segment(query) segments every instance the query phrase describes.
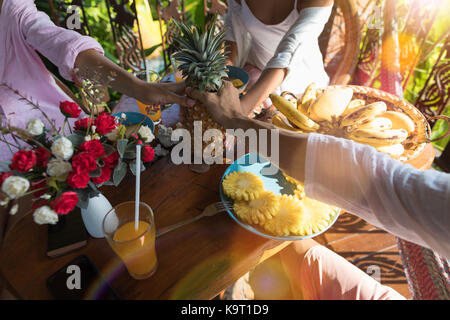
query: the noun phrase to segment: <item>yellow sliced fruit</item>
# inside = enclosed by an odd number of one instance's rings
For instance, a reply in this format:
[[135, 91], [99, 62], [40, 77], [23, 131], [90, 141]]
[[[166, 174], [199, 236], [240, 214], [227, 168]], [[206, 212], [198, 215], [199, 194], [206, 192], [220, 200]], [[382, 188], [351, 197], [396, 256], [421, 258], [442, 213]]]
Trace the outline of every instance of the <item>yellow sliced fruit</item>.
[[250, 172], [236, 172], [231, 173], [227, 175], [223, 181], [222, 185], [224, 193], [235, 200], [245, 200], [247, 201], [255, 199], [264, 191], [264, 186], [263, 182], [260, 177]]
[[316, 200], [306, 197], [303, 201], [305, 209], [300, 215], [299, 224], [294, 235], [302, 236], [314, 234], [322, 231], [327, 228], [330, 222], [332, 215], [335, 214], [336, 208]]
[[279, 201], [276, 195], [269, 191], [263, 191], [256, 199], [248, 201], [239, 200], [235, 201], [233, 207], [234, 211], [239, 218], [245, 222], [254, 224], [263, 225], [267, 220], [272, 218], [277, 212], [279, 208]]
[[295, 234], [300, 231], [301, 214], [305, 211], [305, 207], [303, 203], [299, 200], [291, 195], [282, 195], [278, 196], [279, 202], [279, 208], [277, 212], [273, 218], [268, 220], [263, 224], [263, 228], [268, 232], [274, 235], [279, 236], [288, 236], [293, 233]]
[[287, 119], [293, 123], [299, 128], [308, 131], [314, 131], [319, 129], [319, 125], [297, 110], [292, 103], [283, 97], [274, 94], [270, 94], [269, 96], [273, 104]]
[[379, 116], [389, 119], [392, 123], [392, 129], [404, 129], [410, 133], [414, 132], [415, 130], [415, 125], [413, 120], [407, 115], [401, 112], [393, 111], [388, 111]]
[[318, 97], [311, 105], [308, 109], [308, 114], [311, 119], [318, 122], [322, 121], [326, 121], [330, 122], [334, 119], [339, 117], [344, 112], [352, 98], [353, 94], [353, 90], [349, 88], [337, 88], [335, 89], [331, 89], [327, 91]]

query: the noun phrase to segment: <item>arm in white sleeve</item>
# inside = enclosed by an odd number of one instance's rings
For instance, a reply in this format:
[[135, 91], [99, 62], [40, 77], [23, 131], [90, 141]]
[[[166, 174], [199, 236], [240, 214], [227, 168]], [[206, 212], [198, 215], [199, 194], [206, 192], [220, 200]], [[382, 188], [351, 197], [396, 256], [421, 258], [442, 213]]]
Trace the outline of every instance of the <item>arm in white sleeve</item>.
[[305, 189], [307, 196], [341, 208], [399, 237], [432, 249], [444, 257], [450, 258], [450, 175], [445, 173], [433, 170], [421, 171], [391, 158], [387, 155], [377, 151], [372, 147], [356, 143], [352, 141], [319, 134], [310, 134], [308, 138], [305, 171]]
[[[326, 7], [309, 7], [301, 10], [298, 18], [280, 42], [274, 55], [265, 68], [286, 68], [289, 70], [290, 65], [293, 58], [303, 44], [307, 44], [317, 40], [329, 18], [332, 10], [332, 6]], [[307, 49], [305, 46], [305, 54], [307, 54]]]

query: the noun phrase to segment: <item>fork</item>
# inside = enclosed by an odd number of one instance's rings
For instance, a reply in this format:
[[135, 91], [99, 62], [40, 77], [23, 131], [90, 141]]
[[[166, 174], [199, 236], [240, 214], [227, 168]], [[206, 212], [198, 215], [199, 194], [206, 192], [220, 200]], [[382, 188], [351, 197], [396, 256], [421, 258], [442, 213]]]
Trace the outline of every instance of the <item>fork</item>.
[[202, 212], [202, 213], [194, 217], [177, 223], [163, 228], [158, 229], [156, 233], [156, 238], [187, 224], [191, 223], [200, 219], [207, 216], [209, 217], [232, 208], [233, 207], [232, 202], [225, 202], [219, 202], [213, 203], [207, 206]]

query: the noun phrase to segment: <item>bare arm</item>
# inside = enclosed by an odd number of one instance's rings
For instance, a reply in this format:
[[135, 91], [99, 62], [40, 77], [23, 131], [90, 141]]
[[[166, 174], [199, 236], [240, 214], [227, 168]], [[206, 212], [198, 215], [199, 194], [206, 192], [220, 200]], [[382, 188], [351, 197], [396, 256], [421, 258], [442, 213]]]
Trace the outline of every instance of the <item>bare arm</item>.
[[107, 85], [116, 91], [120, 92], [147, 104], [159, 104], [176, 103], [184, 105], [192, 105], [193, 103], [186, 97], [181, 95], [184, 91], [184, 82], [171, 83], [151, 84], [139, 79], [130, 73], [123, 69], [95, 50], [87, 50], [80, 53], [77, 57], [75, 62], [75, 66], [78, 70], [78, 75], [83, 78], [92, 79], [96, 73], [96, 78], [105, 79], [109, 79]]

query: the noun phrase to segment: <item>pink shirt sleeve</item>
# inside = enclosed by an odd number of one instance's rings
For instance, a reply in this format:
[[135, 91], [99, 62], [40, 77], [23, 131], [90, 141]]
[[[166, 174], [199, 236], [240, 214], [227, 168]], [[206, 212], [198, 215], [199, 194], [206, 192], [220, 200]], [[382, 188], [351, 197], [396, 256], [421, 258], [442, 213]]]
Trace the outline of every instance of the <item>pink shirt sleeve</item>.
[[17, 13], [20, 23], [22, 33], [27, 43], [57, 66], [61, 75], [66, 79], [72, 81], [74, 76], [72, 74], [76, 58], [80, 52], [90, 49], [94, 49], [103, 54], [104, 52], [100, 44], [94, 39], [88, 36], [81, 35], [75, 31], [56, 26], [51, 20], [48, 15], [43, 12], [38, 11], [33, 0], [6, 0], [13, 2], [12, 7]]
[[416, 243], [434, 250], [445, 257], [450, 258], [450, 174], [432, 170], [420, 171], [410, 165], [406, 165], [376, 150], [372, 147], [356, 143], [352, 141], [319, 134], [309, 134], [307, 148], [305, 175], [305, 190], [307, 196], [336, 206], [356, 215], [372, 224], [406, 240]]

